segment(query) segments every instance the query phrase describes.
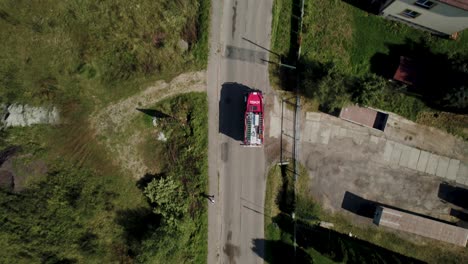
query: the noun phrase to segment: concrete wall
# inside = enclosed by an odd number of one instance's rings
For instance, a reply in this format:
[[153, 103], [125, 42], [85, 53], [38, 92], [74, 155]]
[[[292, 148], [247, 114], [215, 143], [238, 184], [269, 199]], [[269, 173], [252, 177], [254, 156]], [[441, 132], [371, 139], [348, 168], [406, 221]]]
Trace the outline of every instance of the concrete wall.
[[[396, 0], [389, 5], [382, 12], [383, 17], [392, 16], [404, 21], [408, 21], [409, 23], [416, 24], [429, 29], [449, 35], [463, 30], [468, 27], [468, 11], [458, 8], [433, 0], [431, 1], [436, 2], [436, 5], [430, 9], [428, 9], [415, 5], [416, 0]], [[415, 18], [409, 18], [400, 14], [406, 9], [409, 9], [422, 14]]]

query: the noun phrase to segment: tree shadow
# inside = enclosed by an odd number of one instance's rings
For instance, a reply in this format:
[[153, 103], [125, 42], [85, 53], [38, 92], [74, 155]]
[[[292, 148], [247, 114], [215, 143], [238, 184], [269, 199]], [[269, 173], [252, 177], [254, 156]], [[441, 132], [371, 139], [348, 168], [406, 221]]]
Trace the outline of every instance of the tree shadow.
[[118, 225], [122, 226], [124, 230], [124, 235], [126, 243], [129, 247], [128, 256], [136, 256], [142, 241], [155, 230], [160, 226], [161, 221], [161, 217], [153, 213], [149, 207], [141, 207], [135, 209], [121, 210], [117, 211], [115, 221]]
[[282, 179], [282, 185], [279, 191], [275, 200], [276, 204], [277, 204], [280, 211], [286, 214], [291, 215], [295, 208], [294, 185], [294, 176], [293, 171], [289, 169], [287, 165], [283, 165], [285, 166], [280, 166]]
[[169, 115], [164, 113], [164, 112], [154, 109], [143, 109], [137, 108], [135, 109], [143, 113], [152, 117], [161, 118], [171, 118], [173, 117]]
[[[468, 113], [466, 94], [468, 94], [468, 56], [460, 54], [451, 55], [440, 53], [434, 53], [425, 39], [422, 38], [416, 41], [407, 38], [403, 44], [386, 44], [389, 51], [388, 54], [377, 53], [371, 58], [370, 67], [371, 72], [388, 79], [392, 79], [399, 66], [402, 67], [402, 72], [409, 81], [408, 86], [405, 92], [420, 98], [430, 107], [437, 110], [459, 113]], [[407, 63], [403, 64], [401, 60], [403, 57]]]
[[245, 101], [244, 97], [248, 94], [247, 93], [254, 90], [244, 85], [238, 83], [232, 82], [225, 82], [222, 86], [219, 104], [219, 132], [235, 140], [239, 141], [243, 141], [244, 125]]
[[299, 221], [297, 224], [297, 228], [296, 232], [297, 236], [297, 243], [305, 248], [313, 248], [321, 254], [336, 262], [343, 263], [425, 263], [416, 259], [408, 257], [396, 252], [387, 249], [357, 238], [315, 225], [316, 226], [311, 226], [305, 223]]
[[438, 197], [445, 201], [468, 210], [468, 189], [463, 188], [456, 186], [451, 185], [445, 182], [444, 182], [439, 185]]
[[386, 5], [392, 1], [393, 0], [341, 0], [344, 2], [351, 5], [356, 7], [357, 8], [372, 14], [376, 15], [380, 14], [380, 13]]
[[[271, 264], [274, 263], [313, 263], [313, 261], [309, 254], [299, 247], [296, 247], [295, 251], [293, 245], [277, 240], [253, 239], [252, 242], [252, 251], [253, 251], [266, 262]], [[273, 255], [265, 254], [264, 248], [269, 248], [270, 251], [277, 253]]]
[[[311, 249], [317, 252], [326, 258], [339, 263], [411, 263], [425, 263], [418, 260], [387, 249], [363, 240], [309, 223], [300, 219], [293, 220], [289, 215], [284, 214], [280, 214], [272, 218], [273, 225], [284, 233], [281, 234], [282, 241], [273, 240], [254, 240], [252, 250], [269, 263], [314, 263], [314, 255], [310, 255]], [[294, 255], [294, 248], [291, 242], [295, 232], [296, 238], [296, 255]], [[284, 242], [285, 237], [288, 242]], [[294, 229], [294, 223], [297, 225]]]
[[152, 180], [156, 179], [160, 179], [165, 177], [165, 175], [164, 173], [154, 174], [147, 173], [137, 181], [136, 185], [139, 189], [143, 191]]

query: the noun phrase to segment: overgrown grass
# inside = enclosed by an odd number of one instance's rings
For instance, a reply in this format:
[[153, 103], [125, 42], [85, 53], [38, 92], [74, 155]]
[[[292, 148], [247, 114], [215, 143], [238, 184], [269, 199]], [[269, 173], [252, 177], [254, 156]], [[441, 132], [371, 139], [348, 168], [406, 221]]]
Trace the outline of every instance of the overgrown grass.
[[[206, 192], [208, 176], [207, 167], [207, 122], [207, 99], [205, 93], [189, 93], [167, 99], [157, 104], [151, 108], [169, 116], [159, 119], [157, 130], [164, 133], [167, 138], [167, 142], [162, 142], [157, 146], [162, 147], [164, 155], [160, 155], [157, 160], [155, 155], [153, 161], [159, 163], [162, 171], [156, 175], [148, 175], [146, 181], [150, 179], [170, 176], [178, 181], [183, 188], [186, 198], [185, 205], [189, 212], [181, 218], [176, 231], [166, 226], [162, 225], [142, 239], [141, 243], [134, 244], [132, 248], [138, 255], [138, 261], [146, 263], [183, 263], [187, 262], [202, 263], [206, 261], [207, 253], [207, 215], [206, 200], [202, 194]], [[139, 119], [151, 125], [152, 120], [143, 116]]]
[[[0, 152], [6, 146], [19, 145], [22, 149], [14, 159], [16, 167], [26, 173], [35, 161], [44, 162], [48, 170], [36, 178], [30, 177], [24, 184], [25, 192], [15, 193], [2, 192], [0, 218], [12, 228], [3, 230], [0, 240], [3, 258], [0, 262], [15, 263], [74, 261], [95, 263], [130, 262], [138, 260], [142, 254], [138, 246], [145, 242], [151, 251], [145, 261], [163, 263], [171, 256], [178, 262], [204, 262], [206, 258], [206, 210], [202, 206], [195, 222], [186, 220], [185, 231], [177, 241], [157, 227], [158, 221], [135, 181], [123, 173], [113, 158], [99, 143], [89, 125], [88, 116], [94, 111], [139, 91], [157, 79], [170, 79], [183, 71], [204, 69], [207, 65], [210, 0], [152, 1], [32, 1], [22, 2], [5, 0], [0, 2], [0, 62], [0, 103], [23, 103], [35, 105], [53, 104], [59, 106], [63, 123], [56, 127], [38, 126], [23, 128], [12, 128], [0, 132]], [[205, 189], [206, 173], [206, 100], [203, 95], [190, 95], [196, 102], [192, 124], [198, 135], [190, 137], [195, 147], [184, 158], [193, 158], [200, 174], [198, 188]], [[188, 51], [183, 51], [179, 46], [180, 39], [188, 42]], [[148, 150], [146, 163], [155, 162], [156, 157]], [[179, 252], [177, 242], [186, 242], [185, 249]], [[63, 207], [50, 207], [52, 202]], [[190, 99], [180, 104], [191, 104]], [[172, 168], [167, 164], [166, 172]], [[116, 135], [102, 135], [110, 138]]]
[[468, 116], [466, 115], [456, 114], [444, 112], [425, 112], [420, 114], [417, 118], [417, 122], [426, 125], [435, 127], [446, 130], [450, 133], [458, 136], [464, 139], [464, 140], [468, 140]]
[[[0, 57], [2, 61], [0, 68], [0, 94], [2, 101], [13, 102], [44, 103], [49, 102], [56, 103], [78, 98], [102, 102], [108, 102], [135, 92], [144, 84], [160, 78], [168, 79], [181, 72], [190, 69], [203, 69], [206, 65], [208, 48], [209, 0], [193, 1], [122, 1], [69, 1], [58, 3], [54, 1], [35, 1], [29, 2], [1, 1], [0, 6], [0, 25], [2, 29], [0, 36], [4, 40], [0, 45]], [[189, 51], [183, 51], [179, 46], [179, 40], [185, 40], [189, 46]]]
[[[3, 249], [0, 255], [1, 261], [7, 263], [16, 262], [20, 263], [74, 261], [83, 262], [113, 262], [127, 259], [126, 243], [123, 237], [123, 228], [114, 219], [118, 211], [136, 207], [149, 208], [134, 181], [119, 173], [117, 168], [110, 168], [108, 159], [102, 156], [96, 163], [102, 162], [103, 167], [99, 170], [87, 164], [79, 165], [79, 160], [68, 155], [62, 156], [52, 144], [50, 127], [39, 126], [31, 128], [15, 128], [6, 138], [6, 145], [21, 146], [20, 150], [13, 159], [16, 173], [15, 184], [16, 192], [0, 190], [0, 214], [4, 227], [0, 240]], [[27, 177], [20, 182], [21, 177]]]
[[[27, 168], [23, 173], [30, 173], [20, 192], [16, 193], [0, 190], [0, 216], [5, 224], [0, 240], [4, 254], [0, 254], [1, 262], [9, 263], [18, 261], [23, 263], [57, 261], [104, 262], [182, 263], [189, 262], [202, 263], [206, 260], [207, 248], [207, 218], [206, 201], [199, 195], [207, 189], [207, 105], [205, 93], [192, 93], [167, 99], [154, 106], [157, 110], [172, 113], [173, 119], [161, 122], [159, 128], [168, 136], [168, 141], [157, 145], [166, 155], [158, 157], [153, 155], [157, 150], [149, 153], [151, 162], [161, 164], [161, 175], [149, 175], [138, 182], [124, 175], [118, 168], [111, 164], [111, 160], [94, 140], [87, 143], [98, 146], [91, 148], [82, 142], [71, 143], [70, 147], [76, 144], [79, 153], [90, 153], [91, 160], [87, 159], [81, 162], [81, 156], [64, 150], [63, 139], [54, 127], [42, 126], [12, 129], [0, 148], [13, 145], [23, 147], [15, 158], [18, 168]], [[189, 209], [189, 213], [182, 218], [179, 231], [169, 230], [160, 225], [160, 216], [153, 214], [152, 209], [142, 194], [142, 189], [148, 177], [158, 177], [168, 174], [176, 175], [187, 193]], [[34, 169], [33, 165], [40, 160], [48, 169], [43, 175], [33, 175]], [[151, 118], [139, 116], [143, 128], [154, 129]], [[156, 141], [153, 136], [149, 140]]]
[[387, 20], [362, 10], [343, 1], [312, 0], [306, 2], [306, 9], [304, 18], [303, 43], [303, 55], [305, 60], [316, 61], [325, 64], [332, 62], [337, 65], [340, 70], [347, 74], [362, 76], [371, 70], [372, 58], [378, 53], [389, 55], [391, 45], [404, 44], [407, 39], [417, 41], [422, 40], [426, 42], [434, 53], [443, 53], [451, 57], [456, 53], [468, 54], [468, 33], [463, 31], [458, 40], [454, 41], [433, 36], [426, 32], [412, 28], [404, 24]]

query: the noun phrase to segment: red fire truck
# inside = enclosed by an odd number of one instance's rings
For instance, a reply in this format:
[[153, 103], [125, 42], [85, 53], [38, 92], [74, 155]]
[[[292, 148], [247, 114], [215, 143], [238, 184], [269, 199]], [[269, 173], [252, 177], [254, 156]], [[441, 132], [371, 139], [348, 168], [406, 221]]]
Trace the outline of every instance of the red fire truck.
[[244, 146], [259, 147], [263, 146], [264, 134], [264, 113], [263, 96], [260, 91], [254, 91], [248, 93], [245, 97], [246, 106], [244, 122]]

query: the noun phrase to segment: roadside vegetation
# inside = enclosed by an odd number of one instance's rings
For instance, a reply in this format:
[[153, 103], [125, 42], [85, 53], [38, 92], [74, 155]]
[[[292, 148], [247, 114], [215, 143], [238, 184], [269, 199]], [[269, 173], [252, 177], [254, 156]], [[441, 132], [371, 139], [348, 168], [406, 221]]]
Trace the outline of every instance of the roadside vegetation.
[[[272, 27], [272, 50], [282, 55], [282, 62], [298, 66], [300, 81], [300, 91], [306, 99], [307, 110], [323, 111], [333, 113], [344, 105], [354, 103], [377, 108], [396, 113], [417, 122], [429, 125], [433, 124], [451, 133], [467, 139], [466, 129], [468, 122], [466, 115], [467, 108], [468, 56], [468, 32], [462, 32], [457, 40], [444, 39], [399, 23], [386, 20], [347, 3], [357, 1], [338, 1], [316, 0], [306, 1], [304, 15], [304, 20], [301, 37], [297, 36], [297, 17], [300, 13], [299, 5], [301, 1], [291, 0], [275, 0]], [[395, 82], [389, 82], [397, 68], [400, 56], [408, 56], [418, 60], [427, 68], [418, 90]], [[272, 84], [287, 90], [292, 90], [296, 85], [293, 70], [272, 66]], [[298, 41], [302, 44], [301, 59], [298, 63], [291, 54], [295, 54]], [[443, 121], [439, 120], [441, 116], [445, 117]]]
[[[146, 196], [154, 214], [160, 219], [145, 227], [140, 224], [145, 221], [145, 215], [138, 217], [134, 210], [128, 210], [128, 214], [134, 217], [129, 220], [124, 213], [122, 217], [123, 225], [128, 227], [127, 233], [132, 251], [138, 253], [137, 260], [141, 263], [205, 263], [207, 256], [207, 207], [206, 193], [208, 178], [207, 166], [208, 127], [206, 93], [188, 93], [162, 101], [151, 108], [166, 116], [158, 119], [157, 131], [163, 133], [168, 141], [155, 141], [156, 134], [148, 138], [146, 144], [153, 146], [158, 150], [153, 152], [153, 162], [158, 163], [159, 172], [155, 174], [148, 174], [138, 181], [138, 186]], [[140, 119], [146, 124], [152, 126], [152, 121], [149, 115], [142, 115]]]
[[[355, 226], [341, 214], [332, 214], [322, 209], [319, 204], [315, 202], [309, 187], [311, 183], [305, 169], [301, 167], [299, 171], [296, 194], [294, 194], [292, 166], [286, 167], [273, 166], [270, 170], [268, 175], [265, 202], [265, 261], [269, 263], [278, 263], [291, 262], [291, 259], [295, 259], [297, 263], [435, 263], [464, 263], [468, 257], [466, 250], [462, 248], [457, 248], [441, 243], [433, 242], [425, 245], [415, 244], [401, 238], [395, 234], [374, 226]], [[296, 252], [294, 256], [294, 220], [296, 225]], [[329, 229], [319, 226], [322, 221], [333, 224]], [[294, 211], [295, 219], [291, 218]]]
[[[205, 261], [207, 252], [206, 244], [207, 236], [206, 201], [203, 197], [207, 180], [207, 110], [206, 93], [189, 93], [162, 101], [153, 107], [161, 112], [174, 113], [170, 118], [160, 120], [157, 130], [166, 134], [167, 141], [156, 141], [155, 137], [148, 137], [147, 142], [156, 148], [151, 162], [158, 163], [159, 174], [148, 174], [137, 182], [110, 165], [111, 160], [104, 156], [94, 156], [94, 161], [77, 165], [77, 159], [70, 156], [59, 157], [60, 148], [53, 148], [53, 139], [47, 137], [49, 127], [43, 126], [19, 129], [5, 138], [4, 146], [17, 146], [13, 161], [18, 179], [25, 178], [21, 186], [15, 185], [13, 190], [0, 189], [0, 215], [3, 225], [0, 241], [3, 249], [0, 255], [0, 263], [18, 262], [22, 263], [41, 262], [94, 262], [181, 263], [190, 262], [201, 263]], [[154, 130], [151, 118], [143, 114], [137, 118], [145, 125], [147, 130]], [[98, 169], [97, 164], [103, 165]]]
[[[107, 106], [142, 90], [158, 79], [170, 79], [185, 71], [201, 70], [206, 67], [208, 50], [209, 0], [147, 1], [24, 1], [0, 1], [0, 62], [0, 103], [19, 103], [33, 105], [55, 105], [59, 109], [62, 123], [55, 126], [40, 125], [20, 128], [10, 128], [0, 131], [0, 167], [15, 174], [14, 184], [0, 189], [0, 218], [2, 222], [0, 263], [55, 263], [60, 262], [113, 263], [166, 263], [204, 262], [206, 258], [206, 205], [200, 196], [206, 188], [207, 108], [205, 94], [193, 93], [167, 99], [154, 106], [161, 111], [173, 112], [176, 122], [162, 120], [158, 129], [166, 134], [167, 142], [160, 142], [152, 132], [141, 133], [149, 136], [145, 143], [133, 146], [138, 154], [159, 173], [147, 175], [138, 181], [127, 174], [102, 142], [106, 138], [123, 136], [114, 131], [96, 138], [96, 134], [91, 125], [92, 114]], [[178, 200], [176, 204], [184, 209], [170, 220], [159, 198], [155, 198], [153, 186], [164, 179], [171, 183], [183, 199]], [[136, 122], [142, 124], [138, 129], [153, 131], [152, 118], [142, 114]]]

